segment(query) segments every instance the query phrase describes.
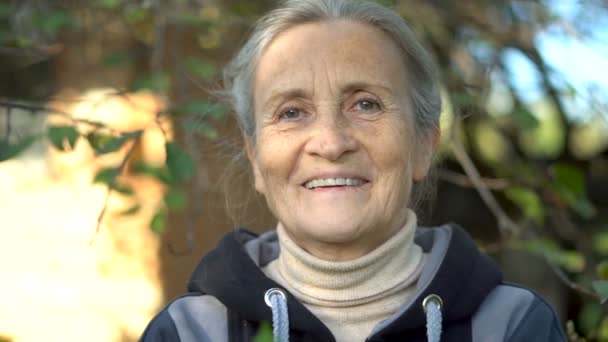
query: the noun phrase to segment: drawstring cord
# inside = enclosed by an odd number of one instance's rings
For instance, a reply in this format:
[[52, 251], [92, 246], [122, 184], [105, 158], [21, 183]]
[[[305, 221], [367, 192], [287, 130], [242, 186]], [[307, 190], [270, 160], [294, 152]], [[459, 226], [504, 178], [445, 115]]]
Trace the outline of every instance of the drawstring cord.
[[267, 290], [264, 297], [266, 304], [272, 309], [273, 330], [274, 342], [289, 342], [289, 322], [286, 296], [282, 289], [276, 288], [272, 288]]
[[427, 338], [428, 342], [440, 342], [441, 335], [442, 329], [442, 314], [441, 310], [443, 305], [442, 299], [437, 295], [431, 294], [424, 299], [422, 304], [426, 315], [427, 321]]
[[[287, 299], [285, 293], [280, 288], [272, 288], [266, 291], [264, 298], [266, 303], [272, 309], [273, 330], [274, 342], [289, 342], [289, 321], [287, 307]], [[428, 342], [440, 342], [442, 327], [442, 314], [441, 310], [443, 305], [442, 299], [437, 295], [431, 294], [424, 299], [422, 305], [426, 315], [427, 323], [427, 338]]]

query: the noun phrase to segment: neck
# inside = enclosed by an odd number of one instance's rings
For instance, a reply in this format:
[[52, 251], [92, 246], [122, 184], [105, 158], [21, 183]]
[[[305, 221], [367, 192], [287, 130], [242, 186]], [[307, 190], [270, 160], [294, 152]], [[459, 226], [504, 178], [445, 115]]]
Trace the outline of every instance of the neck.
[[337, 262], [344, 262], [357, 259], [370, 253], [390, 239], [404, 227], [412, 217], [414, 224], [414, 231], [416, 223], [416, 216], [414, 212], [407, 208], [395, 219], [391, 223], [387, 225], [391, 229], [381, 229], [373, 230], [366, 234], [357, 238], [353, 241], [342, 242], [322, 241], [311, 239], [302, 238], [298, 236], [293, 236], [280, 222], [277, 228], [302, 250], [311, 255], [322, 260]]

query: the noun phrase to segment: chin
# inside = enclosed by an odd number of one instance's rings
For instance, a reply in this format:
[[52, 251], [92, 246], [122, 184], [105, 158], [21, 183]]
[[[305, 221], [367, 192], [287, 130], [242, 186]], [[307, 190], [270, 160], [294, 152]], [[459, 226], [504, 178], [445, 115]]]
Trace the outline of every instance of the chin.
[[361, 234], [363, 229], [358, 225], [348, 220], [340, 220], [333, 219], [329, 222], [321, 220], [318, 222], [325, 222], [321, 224], [307, 225], [306, 226], [304, 234], [311, 236], [315, 240], [326, 243], [337, 244], [344, 244], [356, 240]]

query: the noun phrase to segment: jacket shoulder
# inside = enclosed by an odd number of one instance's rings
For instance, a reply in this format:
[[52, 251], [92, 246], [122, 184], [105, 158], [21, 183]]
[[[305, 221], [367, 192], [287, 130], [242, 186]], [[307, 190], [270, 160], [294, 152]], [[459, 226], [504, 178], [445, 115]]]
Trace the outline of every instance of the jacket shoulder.
[[472, 333], [473, 341], [541, 341], [566, 341], [560, 322], [553, 308], [540, 296], [531, 290], [514, 284], [501, 284], [488, 294], [473, 317], [472, 322]]
[[226, 317], [227, 311], [225, 306], [213, 296], [200, 294], [189, 294], [177, 298], [171, 302], [151, 321], [141, 337], [140, 342], [165, 342], [170, 341], [191, 342], [198, 341], [206, 342], [227, 340], [227, 322]]

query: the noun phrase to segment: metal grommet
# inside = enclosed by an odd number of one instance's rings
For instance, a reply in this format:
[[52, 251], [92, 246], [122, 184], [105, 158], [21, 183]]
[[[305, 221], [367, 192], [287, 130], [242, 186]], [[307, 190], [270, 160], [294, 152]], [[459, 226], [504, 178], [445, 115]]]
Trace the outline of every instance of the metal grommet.
[[423, 301], [422, 305], [425, 312], [426, 314], [427, 309], [427, 305], [432, 301], [438, 304], [440, 310], [441, 310], [443, 306], [443, 303], [442, 298], [435, 294], [431, 294], [431, 295], [426, 296]]
[[285, 302], [287, 299], [285, 292], [282, 289], [278, 288], [272, 288], [268, 290], [267, 290], [264, 296], [264, 298], [266, 305], [272, 308], [271, 300], [270, 300], [273, 295], [280, 295], [283, 299]]

